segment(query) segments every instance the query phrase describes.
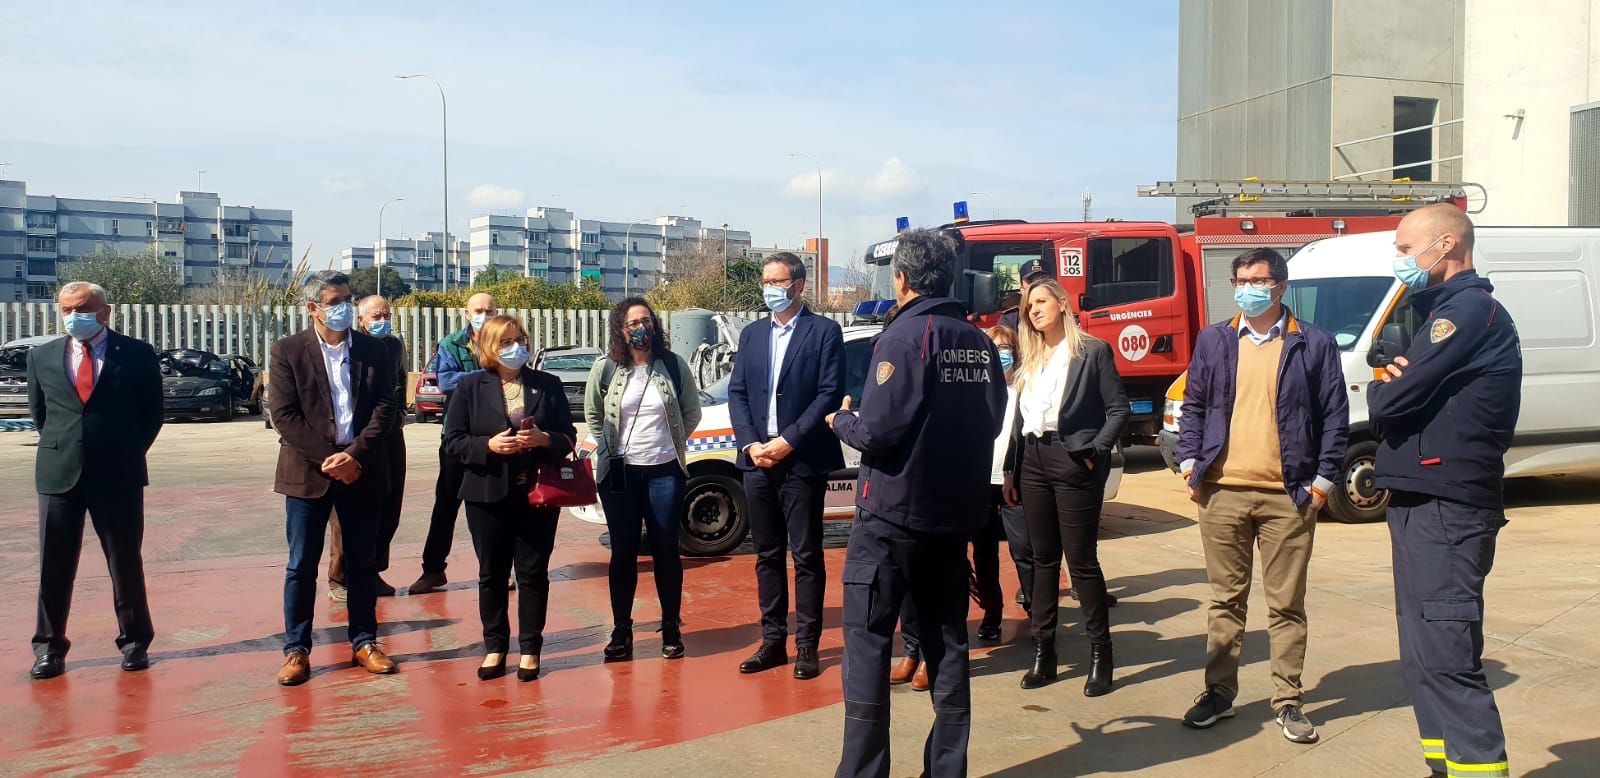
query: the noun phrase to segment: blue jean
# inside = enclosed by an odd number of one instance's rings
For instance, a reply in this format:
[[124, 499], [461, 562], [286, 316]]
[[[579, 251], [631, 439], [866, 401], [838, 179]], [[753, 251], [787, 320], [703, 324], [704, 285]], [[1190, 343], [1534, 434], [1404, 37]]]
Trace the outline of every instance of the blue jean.
[[312, 629], [318, 586], [318, 571], [327, 523], [331, 512], [337, 509], [342, 531], [347, 590], [348, 636], [354, 650], [376, 641], [377, 626], [375, 609], [376, 581], [375, 555], [378, 536], [377, 500], [368, 490], [335, 483], [323, 497], [314, 499], [286, 497], [286, 524], [289, 555], [284, 584], [285, 652], [295, 649], [309, 650], [312, 645]]
[[663, 627], [680, 625], [683, 569], [678, 547], [680, 526], [684, 510], [685, 476], [676, 459], [658, 465], [644, 466], [625, 465], [611, 468], [599, 490], [610, 538], [609, 589], [615, 627], [632, 628], [632, 606], [638, 583], [638, 557], [643, 529], [647, 526], [650, 549], [654, 565], [654, 579], [661, 606]]

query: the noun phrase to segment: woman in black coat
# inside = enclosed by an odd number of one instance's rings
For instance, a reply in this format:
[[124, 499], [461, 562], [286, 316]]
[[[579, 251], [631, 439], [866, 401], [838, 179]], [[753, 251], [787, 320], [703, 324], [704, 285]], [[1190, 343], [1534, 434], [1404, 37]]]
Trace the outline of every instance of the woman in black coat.
[[537, 679], [549, 593], [548, 569], [560, 509], [529, 507], [528, 494], [540, 463], [558, 460], [572, 450], [576, 433], [571, 412], [559, 379], [548, 373], [528, 368], [528, 334], [517, 319], [502, 315], [489, 319], [476, 333], [473, 345], [483, 370], [466, 374], [459, 381], [448, 406], [443, 437], [444, 450], [465, 462], [465, 471], [459, 495], [466, 504], [467, 521], [479, 563], [480, 612], [486, 655], [477, 675], [484, 681], [503, 676], [509, 651], [508, 578], [514, 565], [519, 594], [519, 681]]
[[1058, 626], [1059, 570], [1064, 555], [1081, 607], [1091, 650], [1085, 696], [1099, 696], [1111, 691], [1114, 666], [1105, 579], [1098, 560], [1097, 541], [1101, 509], [1113, 452], [1132, 413], [1109, 345], [1082, 332], [1073, 317], [1066, 291], [1053, 279], [1034, 283], [1027, 291], [1021, 330], [1021, 363], [1016, 374], [1017, 398], [1005, 466], [1004, 494], [1007, 504], [1022, 506], [1035, 569], [1030, 612], [1036, 649], [1035, 661], [1020, 683], [1027, 690], [1054, 682], [1057, 675], [1056, 631]]

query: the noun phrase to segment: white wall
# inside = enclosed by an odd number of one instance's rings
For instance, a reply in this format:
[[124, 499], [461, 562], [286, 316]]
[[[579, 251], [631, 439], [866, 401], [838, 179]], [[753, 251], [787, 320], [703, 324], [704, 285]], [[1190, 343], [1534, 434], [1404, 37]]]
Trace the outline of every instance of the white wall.
[[[1571, 109], [1600, 97], [1599, 28], [1592, 23], [1600, 11], [1600, 0], [1522, 0], [1513, 4], [1494, 0], [1467, 0], [1465, 36], [1465, 180], [1483, 184], [1488, 190], [1487, 208], [1474, 219], [1480, 224], [1517, 225], [1565, 225], [1568, 219], [1569, 131]], [[1504, 115], [1525, 112], [1521, 123]]]

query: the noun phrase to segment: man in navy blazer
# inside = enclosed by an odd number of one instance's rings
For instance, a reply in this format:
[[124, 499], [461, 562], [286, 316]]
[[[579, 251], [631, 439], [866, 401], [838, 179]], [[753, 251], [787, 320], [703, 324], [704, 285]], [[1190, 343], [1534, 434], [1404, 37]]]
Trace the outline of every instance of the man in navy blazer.
[[756, 567], [762, 622], [762, 645], [739, 669], [741, 673], [754, 673], [786, 664], [788, 594], [784, 547], [786, 537], [795, 566], [796, 656], [794, 678], [805, 680], [819, 675], [817, 656], [826, 578], [823, 545], [822, 513], [828, 475], [844, 466], [841, 446], [823, 419], [840, 406], [844, 393], [845, 362], [841, 328], [835, 321], [814, 315], [803, 303], [806, 269], [796, 254], [781, 252], [765, 259], [762, 270], [763, 297], [773, 316], [744, 328], [729, 386], [729, 405], [750, 516], [751, 534], [757, 552]]

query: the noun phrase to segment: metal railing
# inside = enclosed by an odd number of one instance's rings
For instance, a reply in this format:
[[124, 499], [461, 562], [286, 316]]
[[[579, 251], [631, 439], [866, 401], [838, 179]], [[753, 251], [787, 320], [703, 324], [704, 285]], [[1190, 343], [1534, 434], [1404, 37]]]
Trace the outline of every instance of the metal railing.
[[[148, 342], [158, 349], [192, 348], [216, 353], [245, 356], [266, 368], [272, 342], [312, 326], [308, 312], [300, 306], [192, 305], [112, 305], [111, 327], [120, 333]], [[527, 326], [531, 350], [560, 345], [572, 345], [605, 349], [608, 310], [508, 309], [501, 312], [517, 317]], [[410, 371], [422, 371], [441, 339], [465, 326], [466, 316], [461, 309], [398, 307], [393, 309], [393, 328], [404, 342]], [[28, 337], [62, 335], [61, 318], [54, 303], [0, 303], [0, 345]], [[670, 333], [673, 312], [662, 311], [663, 325]], [[744, 312], [729, 314], [746, 320], [762, 314]], [[822, 314], [842, 323], [848, 318], [843, 314]]]

